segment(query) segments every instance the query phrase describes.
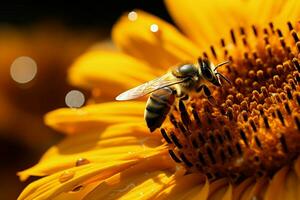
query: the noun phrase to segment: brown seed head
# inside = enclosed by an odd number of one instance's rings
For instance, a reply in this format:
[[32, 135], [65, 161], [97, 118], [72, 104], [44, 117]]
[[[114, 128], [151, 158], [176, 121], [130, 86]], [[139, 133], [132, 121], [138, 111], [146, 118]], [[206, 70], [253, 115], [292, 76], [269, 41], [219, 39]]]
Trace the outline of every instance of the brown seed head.
[[225, 83], [220, 88], [208, 85], [217, 102], [216, 106], [211, 104], [203, 95], [198, 93], [190, 94], [190, 99], [186, 101], [178, 101], [170, 116], [165, 122], [161, 130], [169, 148], [169, 152], [174, 161], [182, 164], [191, 172], [199, 171], [205, 173], [210, 178], [219, 177], [230, 177], [236, 180], [241, 177], [267, 174], [271, 175], [282, 166], [290, 162], [298, 155], [300, 148], [300, 89], [299, 84], [300, 56], [299, 51], [298, 26], [294, 29], [289, 22], [289, 32], [283, 36], [283, 31], [272, 26], [261, 30], [252, 25], [252, 32], [247, 32], [245, 28], [240, 29], [240, 35], [234, 30], [230, 30], [231, 44], [227, 45], [225, 40], [221, 39], [221, 52], [211, 46], [211, 59], [218, 61], [229, 60], [233, 61], [221, 72], [232, 81], [232, 86]]

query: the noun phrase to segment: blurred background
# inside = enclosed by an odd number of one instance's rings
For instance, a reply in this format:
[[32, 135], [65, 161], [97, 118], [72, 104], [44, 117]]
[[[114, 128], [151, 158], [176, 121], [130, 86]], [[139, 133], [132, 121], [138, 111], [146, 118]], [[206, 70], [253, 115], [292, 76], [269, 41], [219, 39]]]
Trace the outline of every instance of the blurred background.
[[[22, 190], [33, 178], [21, 184], [15, 172], [28, 168], [35, 164], [46, 150], [52, 145], [58, 142], [63, 136], [43, 125], [43, 115], [56, 108], [70, 106], [82, 106], [89, 95], [87, 91], [80, 90], [69, 85], [66, 81], [66, 71], [75, 58], [96, 44], [100, 44], [104, 48], [113, 48], [109, 40], [111, 28], [116, 20], [125, 12], [138, 8], [154, 14], [170, 22], [170, 18], [166, 11], [163, 2], [158, 0], [148, 1], [129, 0], [125, 1], [103, 1], [101, 6], [81, 1], [70, 4], [56, 3], [52, 1], [52, 4], [20, 3], [0, 4], [0, 154], [1, 158], [0, 167], [0, 199], [15, 199]], [[73, 105], [72, 101], [74, 97], [82, 99]]]

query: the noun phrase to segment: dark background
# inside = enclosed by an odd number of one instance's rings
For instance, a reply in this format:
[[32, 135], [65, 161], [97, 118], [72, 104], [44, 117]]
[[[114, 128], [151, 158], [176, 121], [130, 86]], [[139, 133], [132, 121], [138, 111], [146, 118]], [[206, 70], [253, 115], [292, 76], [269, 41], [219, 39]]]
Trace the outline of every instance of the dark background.
[[[64, 96], [68, 90], [72, 88], [65, 80], [66, 74], [66, 70], [58, 74], [54, 69], [47, 70], [38, 77], [34, 84], [29, 87], [21, 87], [10, 80], [2, 86], [5, 96], [12, 105], [14, 114], [20, 118], [12, 118], [8, 123], [0, 125], [0, 154], [1, 158], [0, 171], [0, 199], [15, 199], [25, 186], [35, 178], [33, 178], [21, 184], [15, 172], [28, 168], [37, 162], [43, 153], [51, 146], [63, 138], [61, 134], [57, 133], [43, 125], [43, 115], [55, 108], [65, 107]], [[34, 32], [34, 27], [53, 22], [59, 24], [71, 37], [73, 32], [76, 37], [80, 38], [81, 31], [86, 31], [90, 32], [94, 35], [101, 35], [100, 39], [109, 38], [110, 30], [114, 23], [123, 13], [136, 9], [140, 9], [144, 10], [171, 22], [171, 20], [162, 1], [157, 0], [147, 1], [133, 0], [121, 1], [99, 1], [98, 5], [90, 3], [86, 1], [74, 2], [65, 4], [52, 1], [52, 4], [36, 3], [12, 3], [8, 4], [0, 3], [0, 32], [6, 31], [8, 27], [13, 28], [15, 32], [19, 32], [23, 39], [25, 40], [30, 36], [29, 42], [35, 39], [35, 35], [28, 35], [28, 32]], [[66, 69], [72, 63], [72, 59], [62, 63], [55, 57], [49, 56], [44, 68], [49, 68], [62, 65], [62, 69]], [[34, 114], [34, 121], [22, 120], [22, 116], [30, 115]], [[56, 31], [48, 33], [56, 38]], [[49, 80], [55, 80], [55, 83], [49, 84]], [[50, 95], [44, 91], [53, 91]], [[38, 46], [34, 51], [39, 51]], [[0, 38], [6, 35], [0, 34]], [[86, 34], [81, 37], [88, 37]]]
[[119, 16], [125, 12], [135, 9], [142, 9], [162, 18], [170, 22], [171, 20], [162, 1], [160, 0], [145, 1], [135, 0], [115, 1], [112, 0], [108, 1], [99, 1], [99, 5], [96, 5], [87, 1], [81, 1], [69, 3], [54, 3], [50, 4], [46, 3], [30, 3], [0, 4], [0, 23], [7, 23], [22, 26], [27, 25], [49, 19], [59, 21], [71, 28], [97, 28], [101, 27], [110, 29]]

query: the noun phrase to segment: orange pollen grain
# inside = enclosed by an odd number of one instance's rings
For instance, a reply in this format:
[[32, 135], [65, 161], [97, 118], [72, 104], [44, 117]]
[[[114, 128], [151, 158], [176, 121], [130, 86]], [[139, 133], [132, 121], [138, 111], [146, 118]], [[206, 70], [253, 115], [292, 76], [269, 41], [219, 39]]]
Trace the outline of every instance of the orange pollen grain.
[[210, 104], [203, 94], [190, 94], [188, 101], [176, 100], [174, 109], [161, 128], [161, 132], [169, 148], [169, 153], [175, 162], [180, 163], [190, 172], [203, 172], [211, 179], [218, 177], [229, 177], [236, 181], [242, 177], [270, 175], [283, 166], [289, 163], [299, 154], [300, 146], [300, 89], [299, 85], [300, 79], [300, 44], [298, 36], [299, 23], [294, 26], [288, 22], [286, 35], [281, 29], [277, 29], [271, 22], [267, 28], [259, 29], [254, 26], [248, 31], [242, 27], [238, 32], [232, 29], [230, 33], [230, 40], [227, 45], [225, 40], [221, 38], [221, 49], [211, 47], [211, 52], [202, 54], [218, 61], [231, 60], [229, 65], [221, 71], [232, 83], [232, 85], [223, 83], [222, 87], [209, 86], [213, 96], [217, 100], [217, 105]]

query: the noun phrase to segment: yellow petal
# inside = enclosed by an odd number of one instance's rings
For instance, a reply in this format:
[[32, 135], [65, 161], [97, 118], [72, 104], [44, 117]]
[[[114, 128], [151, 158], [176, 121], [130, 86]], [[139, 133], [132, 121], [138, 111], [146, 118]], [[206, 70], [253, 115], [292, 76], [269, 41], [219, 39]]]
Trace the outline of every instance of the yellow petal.
[[248, 12], [251, 12], [251, 15], [247, 15], [249, 16], [249, 22], [246, 24], [253, 24], [265, 26], [270, 22], [274, 22], [275, 26], [280, 27], [286, 27], [287, 20], [288, 21], [292, 21], [290, 22], [294, 23], [299, 19], [300, 15], [300, 8], [299, 1], [297, 0], [288, 0], [290, 1], [282, 0], [266, 0], [262, 1], [250, 0], [247, 4], [247, 8]]
[[[297, 22], [298, 19], [299, 21], [300, 13], [300, 5], [298, 0], [291, 0], [287, 1], [283, 0], [279, 1], [278, 2], [273, 0], [272, 3], [272, 8], [273, 12], [271, 12], [271, 15], [273, 15], [274, 20], [277, 24], [281, 26], [284, 25], [286, 26], [287, 21], [291, 21], [293, 23]], [[274, 11], [275, 10], [273, 9], [279, 10], [278, 12]]]
[[132, 160], [133, 159], [137, 160], [156, 155], [162, 155], [166, 153], [166, 146], [162, 146], [161, 138], [159, 134], [148, 134], [140, 128], [139, 129], [135, 126], [117, 125], [110, 127], [103, 132], [97, 132], [85, 134], [80, 134], [72, 137], [68, 137], [59, 144], [50, 148], [41, 159], [38, 164], [24, 171], [18, 173], [22, 181], [32, 175], [39, 176], [44, 176], [66, 169], [73, 167], [79, 162], [84, 164], [93, 163], [100, 163], [105, 164], [113, 160], [116, 161]]
[[230, 184], [227, 189], [225, 193], [222, 198], [222, 200], [232, 200], [233, 196], [232, 189], [232, 185]]
[[297, 196], [300, 196], [300, 157], [298, 157], [295, 162], [294, 165], [293, 171], [296, 173], [297, 177], [297, 189], [298, 187], [297, 192]]
[[[125, 149], [123, 150], [120, 148], [129, 145], [138, 145], [141, 147], [136, 149], [131, 153], [138, 151], [140, 148], [144, 148], [146, 146], [155, 148], [162, 144], [160, 134], [150, 134], [147, 128], [138, 124], [134, 123], [126, 123], [120, 124], [112, 125], [108, 127], [103, 131], [90, 132], [82, 134], [79, 134], [73, 137], [68, 137], [59, 144], [51, 148], [43, 155], [42, 160], [59, 155], [76, 155], [76, 160], [83, 153], [88, 155], [90, 151], [97, 149], [102, 150], [106, 148], [116, 147], [120, 146], [119, 150], [120, 156], [122, 151], [129, 152]], [[125, 140], [125, 143], [122, 142]]]
[[68, 192], [64, 192], [56, 196], [53, 200], [67, 200], [82, 199], [96, 187], [99, 183], [99, 181], [98, 181], [96, 182], [95, 182], [88, 184], [84, 186], [80, 186], [80, 185], [74, 188], [73, 190]]
[[[146, 61], [155, 67], [169, 68], [171, 66], [181, 62], [194, 60], [199, 56], [200, 50], [190, 41], [177, 31], [175, 27], [154, 16], [141, 11], [135, 11], [137, 14], [137, 20], [130, 20], [127, 15], [124, 15], [113, 28], [112, 36], [114, 41], [118, 47], [128, 54]], [[152, 32], [150, 28], [153, 24], [158, 26], [158, 30], [156, 32]]]
[[112, 124], [123, 123], [130, 123], [134, 122], [139, 124], [144, 123], [143, 116], [144, 111], [145, 107], [145, 102], [140, 102], [131, 101], [127, 102], [115, 102], [105, 103], [93, 105], [89, 105], [79, 109], [67, 108], [58, 109], [49, 113], [45, 117], [45, 123], [49, 126], [55, 129], [63, 132], [68, 134], [89, 132], [99, 130], [103, 130], [107, 126]]
[[94, 189], [85, 199], [91, 200], [94, 199], [151, 199], [161, 190], [165, 187], [165, 185], [173, 179], [173, 176], [170, 176], [170, 172], [162, 171], [170, 166], [171, 159], [163, 157], [157, 157], [154, 159], [146, 160], [125, 170], [118, 174], [106, 180]]
[[49, 158], [41, 161], [36, 165], [24, 171], [18, 173], [22, 181], [26, 180], [30, 176], [43, 176], [51, 174], [61, 170], [69, 168], [75, 166], [77, 161], [82, 158], [86, 159], [88, 162], [105, 164], [111, 160], [119, 161], [135, 159], [133, 160], [140, 160], [149, 157], [164, 154], [165, 147], [150, 148], [145, 146], [133, 145], [129, 146], [116, 148], [106, 148], [102, 150], [98, 150], [82, 153], [70, 155], [63, 155]]
[[218, 44], [219, 40], [223, 37], [228, 35], [230, 29], [237, 27], [240, 25], [245, 25], [246, 22], [249, 15], [249, 10], [247, 13], [245, 9], [245, 4], [243, 1], [229, 0], [225, 1], [221, 0], [213, 0], [209, 1], [201, 0], [196, 1], [192, 0], [187, 0], [183, 1], [179, 0], [165, 0], [168, 10], [171, 15], [180, 28], [185, 33], [195, 42], [203, 49], [208, 47], [213, 44]]
[[250, 185], [250, 187], [245, 190], [242, 195], [241, 200], [252, 200], [253, 198], [262, 199], [265, 192], [267, 186], [269, 182], [268, 178], [264, 177], [257, 179], [254, 185]]
[[298, 157], [295, 161], [294, 166], [294, 170], [300, 180], [300, 157]]
[[283, 184], [283, 199], [294, 200], [300, 199], [299, 198], [299, 196], [297, 196], [298, 189], [299, 185], [299, 181], [295, 172], [291, 171], [287, 174], [286, 180]]
[[[144, 179], [144, 182], [133, 188], [134, 189], [130, 191], [122, 196], [119, 198], [125, 200], [140, 199], [142, 200], [151, 199], [164, 188], [165, 184], [166, 184], [170, 181], [169, 174], [162, 172], [156, 172], [149, 174], [149, 178]], [[140, 176], [139, 179], [141, 178]]]
[[184, 195], [182, 199], [200, 200], [206, 200], [208, 196], [209, 190], [209, 182], [207, 181], [206, 180], [205, 184], [201, 184], [194, 187], [188, 190], [188, 192]]
[[197, 198], [199, 200], [204, 200], [207, 198], [209, 190], [209, 183], [202, 174], [197, 173], [193, 173], [195, 174], [191, 174], [182, 176], [175, 177], [175, 180], [159, 193], [156, 199], [163, 200], [170, 199], [174, 200], [185, 199]]
[[[106, 163], [106, 166], [99, 163], [95, 163], [72, 168], [67, 171], [62, 172], [58, 172], [49, 176], [40, 179], [29, 184], [20, 195], [18, 199], [20, 200], [25, 199], [27, 200], [32, 199], [52, 199], [56, 196], [64, 192], [69, 192], [73, 190], [76, 186], [84, 184], [88, 184], [93, 182], [97, 180], [103, 180], [137, 163], [134, 159], [133, 161], [113, 162]], [[68, 174], [68, 176], [65, 175]]]
[[247, 189], [248, 191], [250, 187], [252, 189], [253, 185], [254, 187], [255, 179], [253, 178], [248, 178], [241, 183], [236, 186], [236, 189], [235, 187], [233, 192], [234, 198], [234, 200], [236, 200], [241, 199], [241, 198], [244, 194]]
[[229, 185], [228, 184], [228, 180], [224, 178], [223, 179], [219, 179], [215, 181], [210, 184], [209, 193], [209, 198], [207, 199], [214, 200], [218, 200], [222, 198], [226, 193], [228, 189]]
[[207, 50], [207, 46], [219, 44], [220, 38], [228, 38], [230, 29], [237, 29], [242, 26], [248, 29], [252, 24], [266, 26], [270, 22], [275, 22], [276, 26], [286, 25], [286, 22], [290, 20], [294, 22], [297, 20], [300, 15], [300, 6], [297, 0], [286, 1], [284, 0], [267, 0], [263, 1], [251, 0], [247, 1], [237, 0], [229, 0], [225, 1], [221, 0], [213, 0], [209, 1], [201, 0], [196, 1], [190, 0], [183, 1], [177, 0], [165, 0], [168, 9], [172, 17], [182, 30], [185, 33], [203, 49]]
[[69, 70], [69, 79], [70, 83], [76, 86], [92, 89], [99, 88], [101, 95], [101, 97], [107, 100], [113, 100], [117, 95], [123, 91], [147, 81], [155, 78], [158, 73], [158, 71], [148, 66], [147, 64], [132, 57], [119, 52], [101, 51], [90, 51], [84, 54], [78, 58]]
[[287, 175], [289, 170], [289, 167], [287, 166], [285, 167], [284, 167], [277, 172], [270, 182], [265, 195], [264, 199], [267, 200], [279, 200], [284, 198], [282, 198], [283, 196], [284, 184], [286, 180]]

